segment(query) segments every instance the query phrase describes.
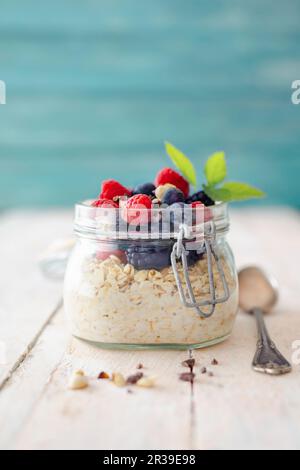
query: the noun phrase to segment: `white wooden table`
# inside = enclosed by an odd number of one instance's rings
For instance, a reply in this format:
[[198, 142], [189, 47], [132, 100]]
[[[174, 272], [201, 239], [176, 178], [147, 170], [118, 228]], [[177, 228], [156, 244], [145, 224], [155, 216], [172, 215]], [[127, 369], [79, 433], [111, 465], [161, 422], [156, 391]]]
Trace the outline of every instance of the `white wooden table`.
[[[178, 380], [178, 374], [183, 371], [181, 363], [187, 356], [186, 352], [166, 351], [121, 352], [101, 350], [66, 336], [61, 305], [62, 283], [46, 280], [38, 269], [37, 260], [42, 251], [56, 238], [69, 236], [71, 232], [72, 214], [66, 211], [27, 212], [7, 212], [0, 216], [0, 252], [1, 260], [0, 285], [0, 448], [7, 449], [269, 449], [300, 449], [300, 366], [295, 363], [292, 374], [281, 377], [269, 377], [252, 372], [250, 365], [256, 345], [256, 329], [252, 318], [240, 312], [231, 340], [216, 347], [195, 352], [197, 377], [192, 399], [189, 384]], [[259, 263], [276, 275], [281, 285], [281, 298], [277, 309], [268, 319], [268, 325], [280, 349], [291, 361], [293, 341], [300, 340], [299, 251], [300, 225], [299, 214], [288, 209], [272, 209], [250, 210], [245, 208], [232, 212], [232, 231], [230, 236], [239, 267], [249, 263]], [[67, 379], [72, 369], [80, 367], [93, 377], [103, 370], [131, 374], [140, 361], [145, 365], [145, 373], [157, 376], [157, 387], [150, 389], [136, 389], [130, 395], [125, 388], [117, 388], [107, 381], [93, 381], [88, 389], [80, 391], [67, 390]], [[201, 366], [208, 366], [214, 373], [214, 377], [199, 374]], [[221, 365], [213, 367], [209, 364], [215, 356]]]

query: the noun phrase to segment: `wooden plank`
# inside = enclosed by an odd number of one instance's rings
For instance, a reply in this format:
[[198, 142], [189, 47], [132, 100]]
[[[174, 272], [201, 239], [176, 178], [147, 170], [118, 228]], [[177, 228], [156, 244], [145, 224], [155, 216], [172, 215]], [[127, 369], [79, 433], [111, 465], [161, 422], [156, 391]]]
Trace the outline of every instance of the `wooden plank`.
[[9, 449], [11, 445], [15, 442], [16, 437], [24, 425], [36, 403], [42, 394], [44, 389], [65, 351], [66, 339], [66, 334], [63, 323], [63, 318], [62, 314], [58, 312], [45, 328], [40, 337], [38, 337], [31, 351], [23, 358], [15, 372], [0, 392], [0, 449]]
[[[189, 384], [178, 381], [178, 374], [182, 369], [181, 362], [186, 356], [186, 352], [166, 351], [104, 351], [73, 338], [70, 343], [60, 364], [53, 372], [45, 388], [11, 446], [17, 449], [159, 449], [170, 448], [174, 449], [283, 448], [300, 448], [300, 398], [297, 392], [300, 370], [296, 365], [292, 374], [276, 379], [254, 373], [250, 366], [256, 343], [255, 325], [252, 318], [241, 313], [231, 338], [228, 342], [211, 349], [195, 351], [197, 377], [192, 401]], [[244, 210], [233, 213], [233, 228], [231, 238], [234, 242], [239, 266], [254, 261], [268, 267], [280, 277], [282, 297], [276, 312], [267, 319], [272, 334], [285, 355], [291, 359], [293, 340], [299, 339], [300, 321], [297, 302], [298, 292], [294, 278], [299, 262], [299, 254], [295, 249], [298, 245], [300, 229], [299, 217], [294, 211], [264, 210], [260, 211]], [[138, 362], [144, 363], [146, 374], [157, 376], [158, 387], [148, 390], [134, 389], [134, 393], [130, 394], [108, 382], [93, 380], [90, 389], [75, 392], [66, 389], [68, 375], [72, 369], [82, 368], [94, 378], [100, 370], [119, 371], [126, 375], [133, 372]], [[287, 230], [290, 235], [284, 259], [278, 249]], [[214, 377], [199, 374], [201, 366], [206, 366], [214, 372]], [[217, 367], [209, 365], [215, 356], [220, 363]], [[28, 373], [24, 381], [31, 381]]]
[[15, 211], [3, 215], [0, 220], [0, 256], [2, 268], [0, 275], [0, 340], [6, 349], [6, 356], [0, 366], [0, 388], [24, 359], [34, 345], [43, 329], [61, 302], [62, 290], [60, 283], [50, 282], [44, 278], [38, 267], [38, 259], [43, 250], [60, 234], [64, 236], [69, 235], [71, 231], [71, 214], [64, 211], [45, 212], [37, 212], [31, 211], [19, 212]]
[[[185, 383], [178, 383], [177, 373], [181, 370], [180, 361], [187, 355], [183, 352], [170, 351], [146, 352], [102, 351], [73, 339], [62, 362], [53, 375], [52, 379], [14, 445], [15, 448], [54, 449], [105, 449], [112, 448], [129, 449], [172, 448], [177, 449], [190, 447], [189, 409], [190, 399], [189, 389]], [[153, 389], [134, 389], [134, 394], [129, 394], [125, 388], [118, 388], [108, 381], [94, 381], [89, 389], [79, 392], [67, 390], [66, 386], [69, 373], [74, 368], [82, 367], [94, 378], [101, 370], [112, 371], [120, 371], [126, 375], [135, 372], [138, 361], [144, 362], [146, 374], [158, 375], [158, 386]], [[48, 430], [42, 430], [45, 423]]]
[[[197, 432], [195, 440], [198, 448], [235, 449], [281, 449], [300, 449], [300, 399], [296, 395], [300, 371], [300, 366], [294, 366], [294, 372], [288, 376], [274, 378], [251, 373], [249, 365], [255, 350], [256, 340], [256, 330], [254, 320], [241, 312], [238, 324], [228, 347], [218, 345], [213, 351], [222, 366], [213, 369], [216, 375], [214, 383], [222, 385], [222, 393], [215, 387], [196, 387]], [[263, 267], [276, 276], [280, 285], [280, 301], [273, 314], [266, 319], [273, 338], [287, 358], [292, 362], [293, 342], [300, 339], [298, 267], [300, 263], [299, 243], [300, 229], [300, 218], [298, 213], [286, 208], [275, 209], [237, 211], [232, 213], [233, 225], [230, 239], [235, 250], [238, 266], [257, 264]], [[209, 363], [210, 354], [204, 352], [202, 363]], [[207, 385], [207, 378], [203, 378], [202, 383]]]
[[[299, 448], [300, 437], [299, 416], [300, 402], [297, 392], [300, 368], [289, 376], [274, 379], [256, 374], [250, 369], [250, 361], [254, 352], [256, 339], [254, 323], [251, 318], [241, 316], [230, 341], [212, 349], [195, 352], [197, 377], [194, 388], [194, 401], [191, 400], [189, 384], [178, 381], [178, 373], [184, 369], [180, 365], [187, 353], [174, 351], [154, 352], [132, 352], [102, 351], [76, 340], [72, 341], [60, 366], [55, 372], [14, 445], [18, 449], [213, 449], [242, 448]], [[135, 389], [132, 395], [106, 381], [94, 381], [88, 390], [73, 392], [66, 389], [67, 379], [71, 369], [82, 367], [94, 378], [100, 370], [121, 371], [125, 374], [132, 373], [138, 361], [143, 361], [147, 374], [156, 375], [158, 386], [154, 389], [145, 390]], [[279, 331], [284, 328], [285, 333], [278, 336], [282, 350], [289, 358], [291, 353], [290, 343], [294, 338], [294, 328], [300, 328], [300, 317], [290, 316], [291, 324], [288, 329], [279, 316], [272, 324], [272, 328]], [[201, 366], [207, 366], [214, 373], [214, 377], [200, 375]], [[220, 362], [219, 366], [209, 366], [215, 356]]]
[[[264, 449], [272, 450], [287, 449], [300, 449], [300, 400], [297, 392], [300, 374], [300, 367], [296, 365], [290, 375], [279, 377], [272, 377], [258, 374], [252, 371], [250, 365], [256, 346], [256, 330], [254, 320], [241, 313], [238, 319], [233, 335], [228, 343], [203, 352], [197, 351], [195, 356], [199, 358], [198, 363], [208, 367], [215, 375], [211, 378], [205, 375], [200, 375], [195, 387], [195, 427], [194, 444], [195, 448], [208, 450], [215, 449], [227, 450]], [[291, 361], [292, 355], [292, 344], [294, 340], [300, 338], [300, 317], [297, 311], [285, 311], [284, 315], [276, 315], [268, 319], [268, 325], [273, 337], [283, 354]], [[212, 356], [216, 357], [220, 365], [216, 366], [210, 366]]]

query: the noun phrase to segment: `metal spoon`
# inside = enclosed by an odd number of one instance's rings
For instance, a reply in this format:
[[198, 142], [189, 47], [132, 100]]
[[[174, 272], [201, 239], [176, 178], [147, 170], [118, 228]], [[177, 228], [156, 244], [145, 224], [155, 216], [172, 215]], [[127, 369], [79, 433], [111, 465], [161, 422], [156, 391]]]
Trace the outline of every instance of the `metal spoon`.
[[245, 268], [239, 272], [240, 306], [244, 311], [255, 315], [258, 329], [258, 337], [257, 350], [253, 360], [252, 366], [255, 371], [272, 375], [280, 375], [290, 372], [292, 368], [290, 364], [277, 349], [270, 337], [265, 324], [263, 314], [270, 312], [272, 308], [276, 303], [278, 299], [278, 285], [276, 281], [265, 273], [259, 268], [254, 266]]

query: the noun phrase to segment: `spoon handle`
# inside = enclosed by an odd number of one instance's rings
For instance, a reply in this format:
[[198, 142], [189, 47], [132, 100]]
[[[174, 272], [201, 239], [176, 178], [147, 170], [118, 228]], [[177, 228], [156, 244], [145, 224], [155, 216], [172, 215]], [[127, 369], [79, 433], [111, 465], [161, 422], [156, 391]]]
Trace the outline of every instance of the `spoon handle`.
[[271, 339], [267, 330], [263, 315], [262, 309], [257, 308], [252, 311], [256, 319], [258, 331], [258, 337], [257, 350], [253, 362], [252, 366], [255, 371], [264, 373], [272, 375], [279, 375], [284, 374], [290, 372], [292, 368], [290, 364], [282, 355], [278, 350], [275, 345]]

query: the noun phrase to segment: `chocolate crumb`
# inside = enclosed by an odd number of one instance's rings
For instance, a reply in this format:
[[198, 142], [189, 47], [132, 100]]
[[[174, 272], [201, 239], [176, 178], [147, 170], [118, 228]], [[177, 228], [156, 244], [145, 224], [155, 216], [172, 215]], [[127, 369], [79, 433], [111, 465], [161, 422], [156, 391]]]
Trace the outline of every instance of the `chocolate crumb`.
[[201, 374], [206, 374], [207, 372], [207, 368], [206, 367], [202, 367], [201, 370]]
[[129, 394], [133, 394], [133, 391], [131, 389], [127, 389], [127, 393]]
[[98, 379], [108, 379], [110, 378], [109, 374], [103, 371], [98, 375]]
[[145, 368], [143, 367], [145, 366], [141, 363], [139, 363], [136, 368], [139, 369]]
[[211, 363], [213, 365], [217, 365], [220, 363], [214, 358]]
[[182, 373], [179, 375], [179, 379], [183, 381], [189, 382], [193, 382], [194, 378], [195, 378], [195, 374], [192, 372], [184, 372], [186, 373]]
[[213, 377], [215, 375], [213, 373], [209, 371], [208, 374], [209, 377]]
[[127, 378], [126, 383], [129, 384], [133, 385], [137, 383], [143, 376], [143, 374], [142, 372], [138, 372], [138, 373], [132, 375]]
[[189, 369], [193, 369], [193, 368], [195, 365], [195, 359], [191, 358], [189, 359], [188, 359], [182, 362], [182, 366], [187, 367], [191, 368]]

